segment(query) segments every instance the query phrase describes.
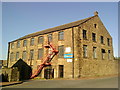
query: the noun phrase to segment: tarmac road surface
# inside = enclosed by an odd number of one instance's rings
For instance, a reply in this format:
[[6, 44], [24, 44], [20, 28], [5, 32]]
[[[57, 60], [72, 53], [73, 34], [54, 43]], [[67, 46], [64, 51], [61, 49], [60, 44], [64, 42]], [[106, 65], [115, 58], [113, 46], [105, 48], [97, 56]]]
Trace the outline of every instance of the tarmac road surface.
[[87, 79], [77, 80], [33, 80], [24, 82], [21, 84], [14, 85], [3, 87], [4, 88], [118, 88], [118, 77], [109, 77], [107, 78], [91, 79], [85, 80]]

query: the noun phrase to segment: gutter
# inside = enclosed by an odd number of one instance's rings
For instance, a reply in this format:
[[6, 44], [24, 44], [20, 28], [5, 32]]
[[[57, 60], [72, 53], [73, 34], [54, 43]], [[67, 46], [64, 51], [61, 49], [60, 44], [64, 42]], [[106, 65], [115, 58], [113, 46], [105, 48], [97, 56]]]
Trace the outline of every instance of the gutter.
[[73, 44], [72, 42], [73, 55], [72, 68], [72, 78], [74, 78], [74, 29], [72, 27], [72, 40]]

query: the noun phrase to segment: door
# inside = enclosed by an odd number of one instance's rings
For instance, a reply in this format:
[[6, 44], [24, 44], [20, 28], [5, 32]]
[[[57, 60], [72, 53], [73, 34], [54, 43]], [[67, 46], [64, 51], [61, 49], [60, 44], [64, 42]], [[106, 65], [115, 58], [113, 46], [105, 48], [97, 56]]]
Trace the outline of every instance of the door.
[[55, 78], [54, 77], [54, 69], [48, 68], [46, 69], [44, 69], [44, 78], [49, 79]]
[[64, 76], [64, 65], [59, 65], [59, 78], [63, 78]]

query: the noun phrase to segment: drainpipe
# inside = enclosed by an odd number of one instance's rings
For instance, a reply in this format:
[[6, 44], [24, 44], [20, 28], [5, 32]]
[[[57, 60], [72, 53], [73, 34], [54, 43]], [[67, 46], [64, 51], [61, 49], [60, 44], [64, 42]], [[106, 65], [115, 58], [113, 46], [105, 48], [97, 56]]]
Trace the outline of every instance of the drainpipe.
[[81, 65], [82, 61], [81, 54], [82, 52], [81, 53], [82, 49], [81, 43], [80, 30], [81, 27], [79, 25], [78, 29], [79, 35], [78, 39], [79, 37], [79, 49], [80, 51], [79, 52], [81, 52], [79, 54], [79, 60], [78, 58], [79, 62], [79, 79], [81, 76], [81, 69], [82, 63]]
[[73, 70], [72, 74], [72, 78], [74, 78], [74, 30], [72, 26], [72, 40], [73, 44], [72, 42], [73, 55], [72, 68], [72, 72]]

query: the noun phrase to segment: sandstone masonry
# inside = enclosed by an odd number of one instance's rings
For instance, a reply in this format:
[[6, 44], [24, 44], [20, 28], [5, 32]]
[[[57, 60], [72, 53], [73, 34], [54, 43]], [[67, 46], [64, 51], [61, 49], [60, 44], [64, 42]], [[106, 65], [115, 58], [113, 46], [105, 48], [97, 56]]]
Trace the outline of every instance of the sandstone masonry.
[[47, 45], [48, 39], [49, 38], [54, 46], [59, 51], [58, 55], [55, 56], [52, 61], [52, 65], [53, 66], [44, 68], [39, 76], [39, 77], [44, 78], [48, 77], [51, 78], [72, 78], [87, 77], [100, 76], [117, 74], [117, 62], [118, 61], [114, 60], [113, 53], [112, 38], [100, 19], [98, 15], [98, 12], [94, 12], [94, 16], [84, 19], [66, 24], [52, 28], [41, 31], [27, 35], [16, 40], [9, 42], [8, 57], [8, 67], [12, 67], [20, 58], [30, 66], [31, 66], [32, 70], [33, 73], [41, 63], [47, 55], [49, 53], [49, 49], [44, 48], [44, 45]]

